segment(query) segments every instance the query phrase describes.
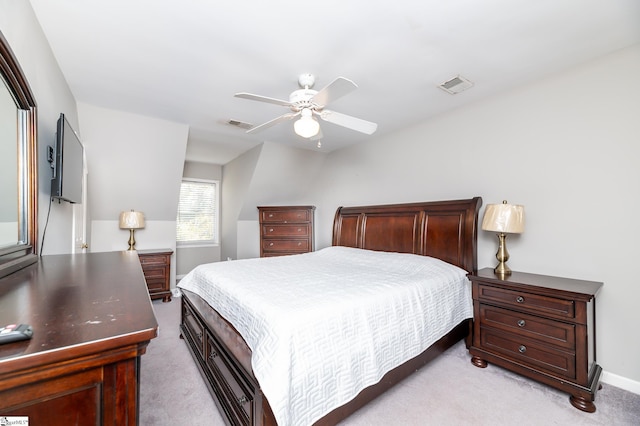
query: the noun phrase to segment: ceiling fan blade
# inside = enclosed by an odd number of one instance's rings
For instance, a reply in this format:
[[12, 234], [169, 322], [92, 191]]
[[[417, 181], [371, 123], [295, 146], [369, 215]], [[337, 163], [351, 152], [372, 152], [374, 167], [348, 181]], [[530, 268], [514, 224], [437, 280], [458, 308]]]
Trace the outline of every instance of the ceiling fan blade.
[[235, 94], [234, 96], [240, 98], [252, 100], [269, 103], [288, 107], [293, 106], [291, 102], [274, 98], [257, 95], [244, 92], [240, 92]]
[[256, 133], [260, 131], [264, 130], [282, 122], [289, 120], [299, 115], [301, 113], [299, 112], [295, 113], [287, 113], [269, 121], [253, 127], [245, 132], [249, 134]]
[[363, 133], [370, 135], [376, 131], [377, 127], [376, 123], [371, 122], [351, 116], [328, 110], [324, 110], [319, 113], [320, 118], [328, 122], [348, 128]]
[[338, 77], [332, 81], [332, 82], [322, 89], [315, 95], [311, 98], [311, 102], [315, 103], [322, 107], [339, 98], [355, 90], [358, 86], [352, 81], [343, 77]]

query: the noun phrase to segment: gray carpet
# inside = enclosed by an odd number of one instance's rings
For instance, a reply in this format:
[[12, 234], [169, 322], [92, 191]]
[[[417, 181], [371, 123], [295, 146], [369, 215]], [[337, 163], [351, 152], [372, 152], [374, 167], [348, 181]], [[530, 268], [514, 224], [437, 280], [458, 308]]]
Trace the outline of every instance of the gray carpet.
[[[581, 425], [640, 425], [640, 396], [606, 384], [596, 396], [597, 411], [591, 414], [582, 412], [572, 407], [566, 394], [490, 365], [485, 370], [473, 366], [464, 345], [460, 342], [434, 361], [341, 423], [342, 426], [407, 425]], [[170, 303], [154, 301], [153, 305], [160, 327], [160, 336], [151, 341], [146, 354], [142, 357], [140, 403], [140, 426], [167, 425], [175, 426], [224, 425], [222, 419], [184, 343], [179, 337], [180, 298], [176, 298]]]

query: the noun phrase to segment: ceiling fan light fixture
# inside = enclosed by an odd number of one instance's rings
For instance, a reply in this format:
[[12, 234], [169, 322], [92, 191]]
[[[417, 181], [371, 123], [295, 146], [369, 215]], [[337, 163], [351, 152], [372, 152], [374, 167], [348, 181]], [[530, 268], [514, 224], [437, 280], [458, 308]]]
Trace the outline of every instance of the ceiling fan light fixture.
[[295, 133], [304, 138], [310, 138], [318, 134], [320, 129], [320, 126], [317, 120], [312, 117], [312, 113], [310, 109], [306, 108], [301, 111], [301, 117], [294, 124], [294, 129]]

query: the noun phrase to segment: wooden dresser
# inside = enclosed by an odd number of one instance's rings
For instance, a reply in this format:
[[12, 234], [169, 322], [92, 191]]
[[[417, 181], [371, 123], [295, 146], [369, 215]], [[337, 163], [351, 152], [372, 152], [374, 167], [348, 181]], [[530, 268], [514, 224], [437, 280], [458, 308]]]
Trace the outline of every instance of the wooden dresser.
[[135, 252], [117, 252], [43, 256], [40, 261], [0, 280], [0, 324], [27, 323], [33, 326], [33, 337], [29, 340], [0, 345], [0, 416], [28, 416], [31, 425], [136, 425], [138, 421], [138, 405], [140, 360], [150, 340], [157, 335], [157, 324], [138, 258]]
[[516, 272], [506, 277], [497, 276], [491, 268], [486, 268], [471, 276], [474, 308], [473, 342], [469, 350], [472, 356], [471, 362], [478, 367], [487, 367], [487, 361], [569, 393], [571, 405], [583, 411], [595, 412], [594, 401], [602, 370], [596, 362], [595, 341], [595, 296], [604, 283]]
[[170, 274], [171, 258], [173, 251], [169, 249], [160, 249], [158, 250], [139, 250], [137, 251], [143, 271], [150, 297], [154, 299], [162, 298], [164, 303], [171, 301]]
[[314, 250], [314, 206], [270, 206], [266, 207], [258, 207], [260, 226], [260, 256], [264, 257], [306, 253]]

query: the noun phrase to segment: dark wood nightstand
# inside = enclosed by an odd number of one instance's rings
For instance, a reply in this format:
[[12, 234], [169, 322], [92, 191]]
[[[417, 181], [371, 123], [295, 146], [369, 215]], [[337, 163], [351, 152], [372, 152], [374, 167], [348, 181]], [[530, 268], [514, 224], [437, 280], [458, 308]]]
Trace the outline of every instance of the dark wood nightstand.
[[139, 250], [137, 251], [143, 271], [148, 289], [151, 299], [163, 298], [163, 302], [170, 302], [172, 294], [170, 288], [170, 270], [172, 250], [168, 249], [160, 249], [156, 250]]
[[484, 268], [474, 275], [469, 275], [472, 285], [474, 309], [474, 321], [472, 345], [469, 349], [472, 364], [482, 368], [489, 362], [569, 393], [571, 405], [583, 411], [593, 412], [597, 409], [593, 403], [603, 369], [596, 363], [595, 338], [595, 296], [604, 283], [517, 272], [504, 277], [496, 275], [491, 268]]

